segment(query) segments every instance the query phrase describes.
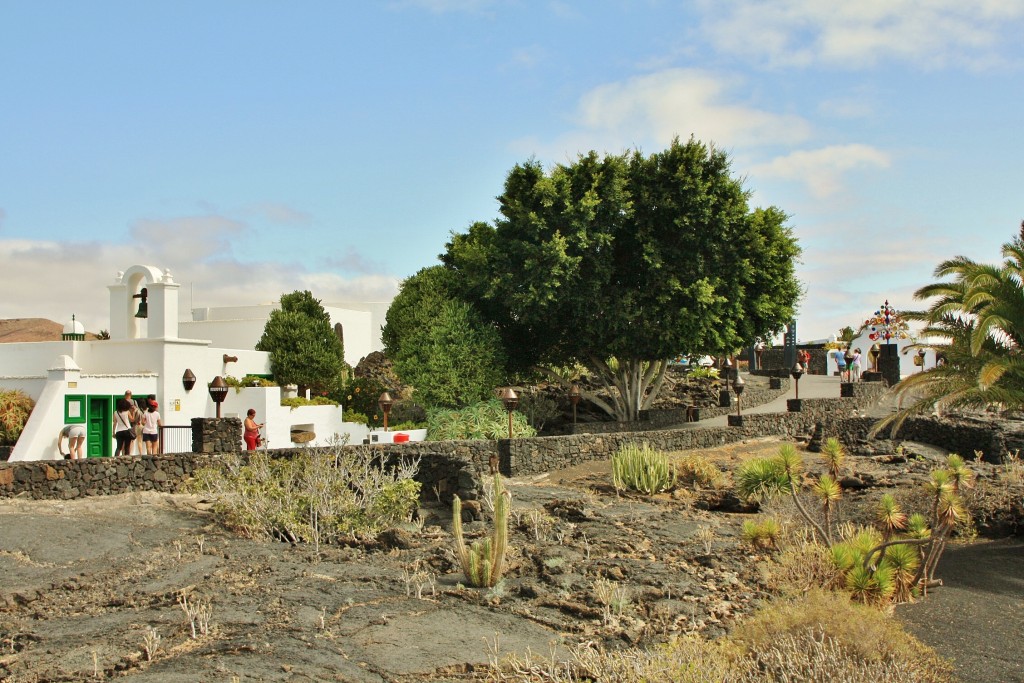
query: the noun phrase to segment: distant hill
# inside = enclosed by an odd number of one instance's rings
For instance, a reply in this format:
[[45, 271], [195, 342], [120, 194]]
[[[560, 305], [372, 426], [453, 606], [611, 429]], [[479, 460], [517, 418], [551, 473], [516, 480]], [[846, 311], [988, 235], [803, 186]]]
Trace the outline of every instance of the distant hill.
[[[60, 341], [64, 325], [47, 319], [33, 318], [26, 319], [0, 319], [0, 343], [34, 342], [49, 341]], [[97, 338], [94, 333], [86, 333], [85, 340], [93, 340]]]

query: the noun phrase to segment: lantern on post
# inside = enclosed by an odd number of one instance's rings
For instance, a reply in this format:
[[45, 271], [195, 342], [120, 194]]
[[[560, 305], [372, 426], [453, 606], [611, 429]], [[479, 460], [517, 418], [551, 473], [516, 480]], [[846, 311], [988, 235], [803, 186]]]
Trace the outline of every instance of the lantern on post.
[[378, 400], [378, 404], [384, 416], [384, 431], [388, 432], [388, 420], [390, 411], [394, 402], [389, 393], [385, 390], [380, 396]]
[[735, 391], [737, 399], [737, 417], [741, 419], [741, 404], [740, 397], [745, 388], [745, 382], [737, 371], [736, 376], [732, 383], [733, 390]]
[[515, 391], [508, 386], [500, 392], [500, 398], [508, 414], [508, 438], [511, 439], [513, 434], [512, 415], [519, 403], [519, 398]]
[[878, 370], [878, 358], [881, 352], [880, 344], [874, 343], [870, 349], [869, 354], [872, 360], [872, 371], [877, 372]]
[[791, 368], [790, 374], [794, 381], [795, 399], [799, 400], [799, 391], [798, 389], [799, 381], [805, 372], [803, 365], [798, 362]]
[[577, 420], [577, 407], [581, 399], [582, 394], [578, 384], [573, 384], [569, 392], [569, 397], [573, 410], [573, 424], [576, 424]]
[[228, 387], [222, 376], [216, 376], [208, 386], [209, 393], [216, 406], [216, 418], [221, 418], [221, 406], [225, 399], [228, 392]]
[[731, 400], [729, 390], [729, 382], [732, 372], [732, 365], [728, 357], [726, 357], [720, 368], [721, 387], [719, 397], [719, 407], [727, 408], [731, 406]]

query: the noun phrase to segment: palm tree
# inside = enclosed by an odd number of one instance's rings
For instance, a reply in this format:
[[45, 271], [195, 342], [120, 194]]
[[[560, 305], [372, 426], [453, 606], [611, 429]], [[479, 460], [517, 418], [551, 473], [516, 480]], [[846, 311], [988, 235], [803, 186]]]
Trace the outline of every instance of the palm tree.
[[900, 410], [874, 426], [873, 434], [889, 427], [894, 433], [909, 416], [959, 408], [981, 408], [996, 405], [1008, 410], [1024, 407], [1024, 221], [1020, 233], [1011, 241], [1002, 246], [1003, 263], [999, 265], [983, 264], [961, 256], [943, 262], [935, 270], [936, 277], [952, 279], [931, 284], [917, 290], [914, 295], [919, 300], [935, 300], [927, 310], [907, 313], [906, 318], [926, 323], [921, 335], [942, 341], [928, 344], [942, 354], [945, 363], [933, 369], [907, 377], [897, 385], [896, 392], [900, 399]]

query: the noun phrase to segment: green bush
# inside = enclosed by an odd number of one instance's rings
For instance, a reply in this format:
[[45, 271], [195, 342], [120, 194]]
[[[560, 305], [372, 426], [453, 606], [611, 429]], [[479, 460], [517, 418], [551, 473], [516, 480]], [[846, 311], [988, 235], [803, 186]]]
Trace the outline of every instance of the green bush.
[[348, 410], [343, 411], [343, 421], [348, 422], [366, 425], [369, 423], [369, 418], [364, 414]]
[[0, 390], [0, 443], [13, 444], [18, 440], [35, 404], [29, 396], [20, 390]]
[[380, 395], [388, 389], [380, 382], [371, 378], [360, 377], [353, 379], [344, 386], [340, 394], [332, 396], [339, 399], [344, 408], [347, 415], [349, 412], [363, 415], [367, 417], [365, 424], [372, 428], [383, 427], [383, 414], [378, 405]]
[[418, 467], [418, 460], [402, 461], [395, 466], [384, 467], [378, 456], [371, 452], [341, 449], [339, 445], [327, 451], [306, 451], [290, 459], [272, 459], [264, 452], [251, 452], [247, 460], [240, 455], [230, 456], [198, 471], [191, 483], [192, 490], [213, 496], [215, 510], [227, 526], [249, 538], [283, 538], [292, 542], [333, 543], [344, 537], [375, 533], [409, 518], [418, 501], [420, 484], [412, 479]]
[[322, 396], [316, 396], [310, 399], [301, 397], [281, 398], [281, 405], [294, 409], [301, 406], [322, 405], [338, 406], [337, 402], [329, 398]]
[[[459, 410], [443, 409], [428, 410], [428, 440], [497, 439], [508, 438], [508, 414], [501, 402], [496, 399], [491, 399]], [[521, 412], [512, 411], [512, 438], [526, 438], [536, 436], [536, 431], [527, 423], [527, 419]]]
[[629, 444], [622, 447], [612, 457], [612, 480], [616, 489], [628, 489], [647, 494], [653, 494], [668, 490], [674, 486], [676, 481], [675, 469], [671, 465], [666, 454], [651, 448], [646, 444], [639, 446]]

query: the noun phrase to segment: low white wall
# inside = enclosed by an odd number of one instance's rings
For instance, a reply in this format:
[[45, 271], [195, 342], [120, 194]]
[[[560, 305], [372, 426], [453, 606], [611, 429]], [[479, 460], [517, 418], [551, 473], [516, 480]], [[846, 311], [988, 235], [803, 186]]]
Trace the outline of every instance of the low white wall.
[[251, 387], [237, 391], [230, 389], [222, 407], [222, 417], [237, 417], [243, 421], [249, 408], [257, 410], [256, 422], [265, 424], [263, 432], [269, 448], [285, 448], [291, 446], [291, 432], [293, 428], [311, 429], [317, 436], [307, 444], [313, 446], [328, 446], [336, 435], [348, 435], [350, 444], [362, 443], [370, 431], [365, 425], [343, 422], [342, 406], [302, 406], [294, 409], [280, 404], [280, 387]]

